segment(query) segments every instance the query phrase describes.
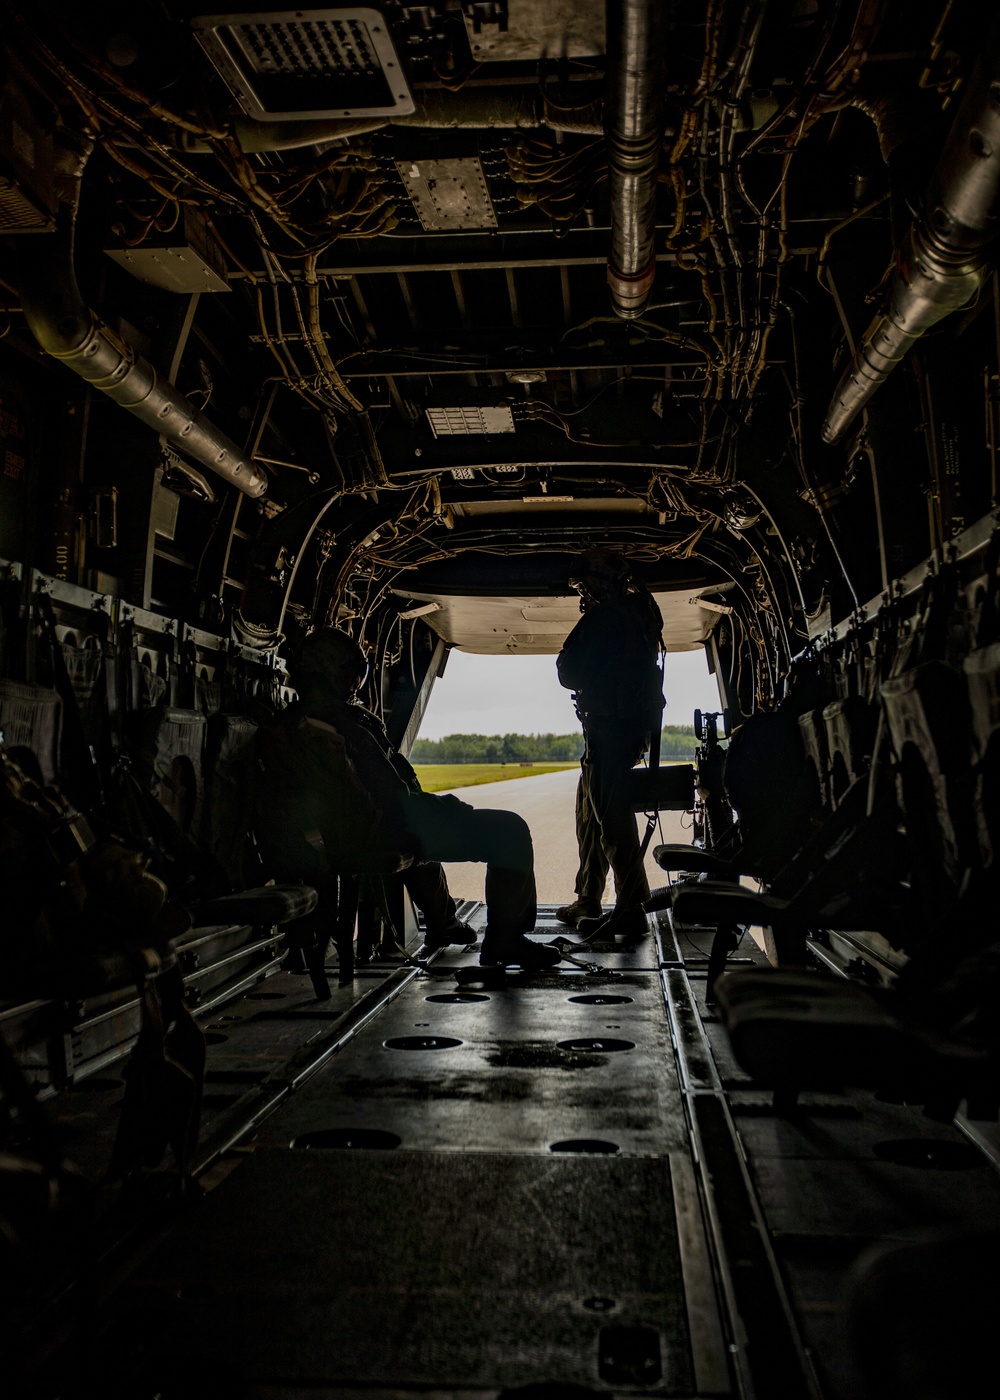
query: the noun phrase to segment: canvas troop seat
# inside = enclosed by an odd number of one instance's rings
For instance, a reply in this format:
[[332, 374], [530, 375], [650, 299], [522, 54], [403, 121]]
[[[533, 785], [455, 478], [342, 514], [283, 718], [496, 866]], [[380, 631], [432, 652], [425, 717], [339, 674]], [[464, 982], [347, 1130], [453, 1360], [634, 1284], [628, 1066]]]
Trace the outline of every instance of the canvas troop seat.
[[983, 870], [995, 869], [1000, 851], [1000, 691], [1000, 528], [991, 537], [986, 553], [974, 649], [964, 658], [963, 665], [972, 715], [970, 736], [973, 766], [973, 803], [980, 862]]
[[830, 804], [830, 758], [827, 727], [824, 721], [825, 709], [817, 707], [799, 717], [798, 726], [804, 751], [809, 764], [811, 780], [814, 782], [819, 801], [824, 807]]
[[992, 868], [998, 860], [1000, 839], [1000, 642], [996, 642], [972, 652], [963, 662], [972, 712], [972, 743], [975, 789], [973, 807], [975, 814], [980, 858], [984, 868]]
[[856, 695], [830, 702], [823, 710], [823, 718], [826, 730], [829, 759], [829, 798], [832, 806], [837, 806], [850, 784], [869, 770], [878, 724], [878, 708], [863, 697]]
[[185, 835], [195, 835], [200, 829], [205, 794], [204, 761], [207, 726], [206, 717], [198, 711], [166, 706], [140, 712], [134, 716], [130, 725], [129, 746], [138, 771], [149, 790]]
[[900, 805], [905, 815], [907, 836], [913, 850], [915, 871], [925, 885], [926, 896], [936, 910], [945, 908], [971, 862], [974, 841], [968, 764], [971, 720], [965, 676], [942, 661], [931, 659], [883, 682], [880, 693], [898, 766], [897, 774]]
[[[767, 922], [763, 907], [747, 913], [749, 892], [739, 885], [741, 875], [750, 875], [770, 881], [792, 861], [814, 831], [816, 817], [822, 810], [819, 774], [809, 754], [802, 723], [790, 706], [779, 711], [752, 716], [735, 731], [726, 755], [725, 788], [740, 818], [732, 840], [717, 851], [704, 851], [677, 845], [658, 846], [653, 852], [657, 863], [665, 870], [697, 873], [708, 877], [708, 883], [683, 883], [675, 888], [656, 892], [645, 906], [650, 910], [672, 904], [677, 922], [716, 924], [708, 973], [709, 998], [728, 957], [739, 943], [737, 928], [740, 922]], [[781, 791], [782, 801], [774, 802], [774, 793]]]
[[62, 703], [57, 691], [42, 686], [0, 678], [0, 727], [8, 747], [24, 747], [30, 749], [38, 761], [44, 781], [51, 784], [55, 781], [59, 770], [62, 721]]
[[790, 1107], [800, 1089], [834, 1089], [846, 1086], [905, 1090], [913, 1101], [924, 1103], [926, 1115], [949, 1123], [964, 1097], [971, 1116], [997, 1119], [996, 1054], [970, 1028], [964, 1013], [976, 1002], [983, 967], [973, 962], [959, 970], [951, 989], [958, 987], [960, 1012], [952, 1025], [946, 1006], [935, 1022], [913, 990], [874, 988], [853, 980], [804, 969], [756, 969], [731, 972], [719, 978], [715, 1000], [737, 1061], [756, 1082], [774, 1089]]
[[202, 840], [237, 886], [249, 879], [259, 879], [259, 870], [248, 871], [249, 859], [250, 824], [256, 801], [256, 739], [258, 728], [257, 722], [245, 714], [215, 713], [208, 718], [206, 726], [205, 797], [200, 830]]

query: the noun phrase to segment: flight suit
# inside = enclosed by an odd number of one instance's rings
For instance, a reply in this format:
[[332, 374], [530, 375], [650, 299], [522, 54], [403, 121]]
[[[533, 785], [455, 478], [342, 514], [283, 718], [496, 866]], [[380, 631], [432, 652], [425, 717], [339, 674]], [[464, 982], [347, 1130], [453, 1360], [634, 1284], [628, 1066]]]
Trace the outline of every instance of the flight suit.
[[278, 784], [287, 787], [291, 816], [283, 819], [301, 859], [305, 854], [301, 830], [316, 828], [329, 851], [329, 862], [364, 871], [368, 857], [390, 852], [414, 856], [414, 863], [401, 872], [405, 886], [425, 916], [429, 932], [444, 928], [454, 919], [456, 906], [449, 893], [440, 861], [486, 862], [486, 900], [490, 930], [502, 936], [527, 933], [536, 925], [536, 905], [532, 843], [527, 824], [513, 812], [474, 808], [454, 797], [424, 793], [410, 764], [392, 746], [378, 719], [360, 705], [332, 699], [310, 706], [309, 716], [296, 704], [284, 712], [277, 726], [288, 737], [301, 734], [297, 749], [312, 748], [312, 759], [290, 780]]
[[663, 703], [657, 659], [658, 643], [650, 628], [648, 602], [632, 593], [591, 604], [567, 639], [556, 663], [560, 684], [575, 692], [575, 703], [583, 728], [585, 746], [576, 798], [576, 825], [580, 860], [575, 887], [578, 898], [600, 903], [609, 869], [613, 870], [618, 908], [629, 909], [648, 897], [648, 884], [643, 867], [629, 786], [631, 770], [648, 747], [652, 725], [658, 722]]

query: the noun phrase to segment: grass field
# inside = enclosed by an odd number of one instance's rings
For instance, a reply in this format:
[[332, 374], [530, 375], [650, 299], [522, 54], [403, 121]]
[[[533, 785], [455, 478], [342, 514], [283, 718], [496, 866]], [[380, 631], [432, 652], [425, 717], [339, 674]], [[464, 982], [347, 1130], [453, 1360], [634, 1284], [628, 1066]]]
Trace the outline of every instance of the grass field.
[[575, 762], [535, 763], [524, 766], [516, 762], [505, 764], [432, 764], [414, 765], [422, 787], [426, 792], [437, 792], [456, 788], [527, 777], [568, 769], [576, 769], [579, 765]]

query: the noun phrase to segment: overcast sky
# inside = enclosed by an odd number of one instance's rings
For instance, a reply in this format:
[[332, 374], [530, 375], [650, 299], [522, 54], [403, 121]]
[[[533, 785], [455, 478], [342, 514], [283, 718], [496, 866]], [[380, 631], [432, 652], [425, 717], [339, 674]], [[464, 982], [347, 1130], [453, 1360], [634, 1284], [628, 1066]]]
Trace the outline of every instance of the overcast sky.
[[[453, 649], [450, 653], [444, 677], [436, 682], [419, 735], [430, 740], [461, 733], [492, 735], [510, 733], [572, 733], [579, 728], [570, 693], [558, 686], [554, 656], [493, 656], [473, 655]], [[721, 709], [714, 677], [709, 676], [705, 652], [700, 647], [697, 651], [667, 654], [666, 667], [664, 724], [691, 724], [694, 708], [710, 711]]]

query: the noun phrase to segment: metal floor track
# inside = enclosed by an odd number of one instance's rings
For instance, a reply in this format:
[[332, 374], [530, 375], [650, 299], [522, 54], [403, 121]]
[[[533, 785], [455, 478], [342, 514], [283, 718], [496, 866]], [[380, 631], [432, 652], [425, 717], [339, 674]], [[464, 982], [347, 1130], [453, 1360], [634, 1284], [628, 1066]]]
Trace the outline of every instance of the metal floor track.
[[[824, 1218], [805, 1183], [803, 1164], [831, 1173], [821, 1157], [826, 1129], [856, 1130], [861, 1113], [847, 1095], [807, 1103], [796, 1123], [779, 1121], [732, 1061], [704, 998], [705, 950], [663, 924], [631, 951], [588, 954], [597, 970], [565, 967], [498, 990], [458, 989], [453, 969], [475, 961], [474, 950], [440, 953], [426, 973], [406, 966], [380, 981], [216, 1119], [204, 1151], [206, 1197], [183, 1213], [113, 1298], [96, 1341], [96, 1364], [131, 1369], [119, 1382], [160, 1387], [210, 1382], [213, 1395], [278, 1400], [370, 1394], [490, 1397], [529, 1386], [575, 1387], [552, 1396], [581, 1394], [846, 1400], [832, 1295], [852, 1254], [835, 1216], [851, 1189], [841, 1181]], [[969, 1210], [997, 1214], [998, 1184], [988, 1168], [963, 1181]], [[888, 1131], [882, 1114], [913, 1114], [901, 1106], [876, 1105], [877, 1133]], [[560, 928], [544, 909], [535, 936], [552, 937]], [[920, 1181], [904, 1195], [912, 1215], [921, 1217]], [[844, 1139], [832, 1156], [842, 1167], [858, 1158]], [[882, 1229], [873, 1219], [859, 1249]], [[742, 948], [739, 960], [760, 960], [756, 949]]]

